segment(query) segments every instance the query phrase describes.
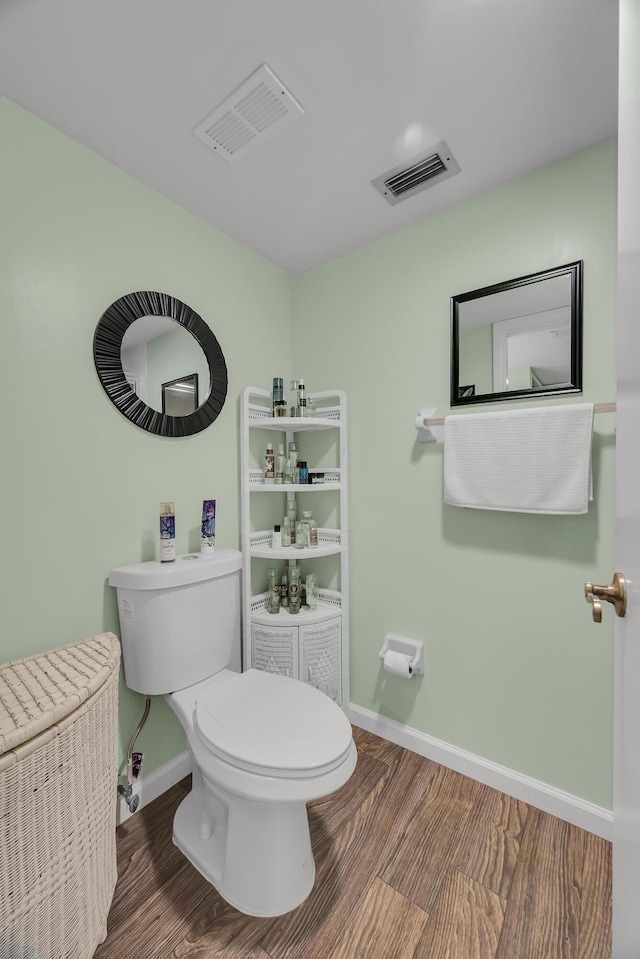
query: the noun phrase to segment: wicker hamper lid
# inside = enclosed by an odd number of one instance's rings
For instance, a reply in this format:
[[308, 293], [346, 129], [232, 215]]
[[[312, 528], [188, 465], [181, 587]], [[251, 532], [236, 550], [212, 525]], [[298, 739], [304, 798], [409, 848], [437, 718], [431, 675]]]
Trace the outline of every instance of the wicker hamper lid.
[[113, 633], [104, 633], [76, 643], [63, 646], [48, 652], [0, 665], [0, 755], [14, 749], [68, 716], [108, 681], [119, 661], [120, 651], [118, 638]]

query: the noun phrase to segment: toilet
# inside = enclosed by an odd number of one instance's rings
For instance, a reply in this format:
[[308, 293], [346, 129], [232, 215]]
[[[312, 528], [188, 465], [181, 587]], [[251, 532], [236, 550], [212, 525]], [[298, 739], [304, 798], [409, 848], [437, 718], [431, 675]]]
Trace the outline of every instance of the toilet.
[[108, 581], [117, 591], [126, 686], [146, 695], [163, 695], [183, 725], [193, 765], [193, 788], [175, 812], [173, 841], [190, 861], [232, 906], [247, 914], [264, 917], [284, 914], [304, 902], [314, 885], [315, 867], [310, 840], [306, 802], [334, 792], [348, 781], [356, 765], [356, 751], [349, 722], [339, 706], [315, 688], [297, 680], [252, 669], [238, 673], [240, 661], [240, 600], [241, 552], [218, 547], [213, 554], [183, 556], [171, 563], [143, 562], [112, 570]]

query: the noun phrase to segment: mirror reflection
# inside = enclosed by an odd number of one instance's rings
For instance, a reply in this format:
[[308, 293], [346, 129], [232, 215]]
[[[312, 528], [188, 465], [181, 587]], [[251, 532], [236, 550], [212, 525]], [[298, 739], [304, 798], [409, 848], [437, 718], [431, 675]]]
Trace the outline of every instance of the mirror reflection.
[[558, 392], [578, 392], [581, 388], [581, 261], [558, 268], [452, 297], [452, 406]]
[[162, 316], [144, 316], [135, 320], [128, 328], [123, 336], [120, 350], [122, 367], [127, 381], [138, 397], [152, 409], [173, 416], [188, 416], [207, 400], [210, 390], [210, 375], [208, 362], [204, 352], [195, 338], [184, 326], [170, 318]]

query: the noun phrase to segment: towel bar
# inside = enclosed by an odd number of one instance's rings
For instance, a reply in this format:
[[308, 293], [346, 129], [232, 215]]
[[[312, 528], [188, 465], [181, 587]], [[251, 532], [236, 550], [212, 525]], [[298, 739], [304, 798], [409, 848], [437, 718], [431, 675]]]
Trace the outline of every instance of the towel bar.
[[[438, 438], [431, 432], [431, 428], [444, 426], [445, 421], [445, 417], [434, 417], [435, 409], [430, 410], [420, 410], [415, 422], [416, 428], [419, 432], [419, 440], [422, 442], [435, 442]], [[616, 402], [594, 404], [594, 413], [616, 413]]]

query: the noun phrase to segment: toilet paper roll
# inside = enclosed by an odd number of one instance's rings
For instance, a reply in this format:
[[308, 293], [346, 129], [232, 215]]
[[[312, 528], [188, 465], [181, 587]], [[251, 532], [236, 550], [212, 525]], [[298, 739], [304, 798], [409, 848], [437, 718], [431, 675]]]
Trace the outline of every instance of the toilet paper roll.
[[408, 655], [391, 650], [388, 650], [384, 656], [383, 664], [385, 671], [393, 675], [399, 676], [403, 678], [411, 678], [413, 674], [411, 663], [413, 659]]

